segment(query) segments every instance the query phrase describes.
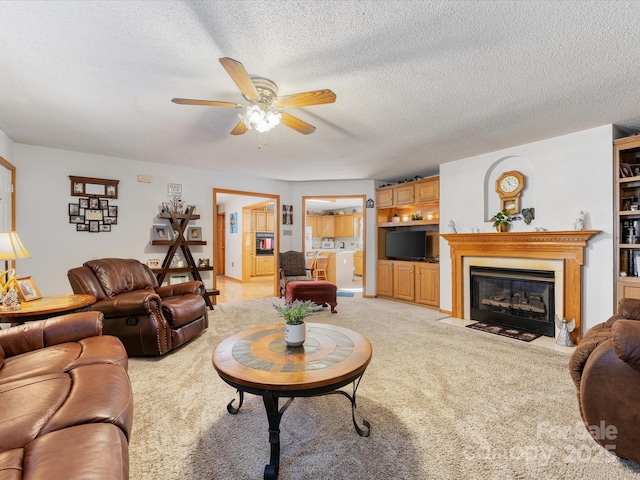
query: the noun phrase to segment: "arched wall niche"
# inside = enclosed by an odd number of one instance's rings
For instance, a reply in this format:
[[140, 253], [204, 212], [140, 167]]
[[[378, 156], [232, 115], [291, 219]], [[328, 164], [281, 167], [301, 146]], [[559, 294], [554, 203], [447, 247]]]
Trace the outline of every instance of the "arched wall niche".
[[516, 170], [522, 173], [526, 178], [526, 186], [522, 193], [521, 200], [521, 207], [525, 208], [533, 206], [534, 198], [533, 194], [535, 182], [535, 175], [529, 159], [525, 157], [517, 155], [510, 155], [498, 159], [487, 169], [484, 179], [484, 221], [488, 223], [499, 210], [500, 206], [499, 198], [495, 188], [495, 184], [497, 179], [503, 172], [507, 171]]

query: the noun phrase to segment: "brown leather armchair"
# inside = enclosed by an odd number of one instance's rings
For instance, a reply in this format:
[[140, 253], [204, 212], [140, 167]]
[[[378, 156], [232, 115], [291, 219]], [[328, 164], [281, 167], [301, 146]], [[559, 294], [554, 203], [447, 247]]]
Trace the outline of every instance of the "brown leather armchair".
[[619, 303], [618, 312], [605, 322], [591, 328], [580, 342], [570, 359], [569, 365], [572, 378], [576, 386], [580, 413], [587, 429], [598, 443], [618, 456], [640, 463], [640, 320], [640, 299], [624, 298]]
[[208, 327], [207, 307], [203, 296], [205, 288], [201, 281], [194, 281], [168, 286], [159, 286], [153, 272], [145, 265], [134, 259], [105, 258], [86, 262], [82, 266], [68, 270], [68, 278], [74, 293], [95, 295], [97, 301], [90, 308], [104, 313], [104, 334], [116, 336], [121, 340], [130, 356], [142, 356], [163, 355], [198, 335]]

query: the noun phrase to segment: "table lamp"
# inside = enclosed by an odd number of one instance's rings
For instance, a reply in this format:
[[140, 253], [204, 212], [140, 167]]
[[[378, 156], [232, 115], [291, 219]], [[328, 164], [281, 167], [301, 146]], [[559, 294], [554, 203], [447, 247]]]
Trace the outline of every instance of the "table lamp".
[[0, 260], [5, 260], [5, 271], [9, 269], [8, 264], [9, 260], [32, 258], [30, 254], [22, 243], [16, 231], [12, 231], [10, 232], [0, 232]]

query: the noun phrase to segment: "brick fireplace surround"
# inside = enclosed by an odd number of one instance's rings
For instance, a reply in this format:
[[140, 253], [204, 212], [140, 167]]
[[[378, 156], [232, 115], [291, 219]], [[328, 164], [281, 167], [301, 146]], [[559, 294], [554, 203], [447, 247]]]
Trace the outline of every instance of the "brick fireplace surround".
[[582, 336], [582, 266], [584, 262], [584, 250], [590, 238], [598, 232], [593, 230], [572, 231], [516, 232], [475, 234], [440, 234], [449, 242], [452, 265], [452, 317], [464, 318], [464, 257], [515, 258], [551, 260], [561, 260], [563, 264], [562, 293], [563, 312], [555, 312], [559, 318], [576, 319], [576, 327], [572, 333], [572, 340], [577, 344]]

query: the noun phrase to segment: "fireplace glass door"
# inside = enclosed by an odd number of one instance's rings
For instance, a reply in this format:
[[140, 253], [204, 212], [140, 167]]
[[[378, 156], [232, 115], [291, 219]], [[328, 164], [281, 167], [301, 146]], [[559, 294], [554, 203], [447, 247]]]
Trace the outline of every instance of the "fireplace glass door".
[[555, 336], [554, 320], [555, 316], [554, 271], [509, 269], [485, 267], [471, 267], [470, 273], [471, 281], [471, 319], [515, 328], [533, 332], [552, 337]]

